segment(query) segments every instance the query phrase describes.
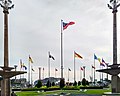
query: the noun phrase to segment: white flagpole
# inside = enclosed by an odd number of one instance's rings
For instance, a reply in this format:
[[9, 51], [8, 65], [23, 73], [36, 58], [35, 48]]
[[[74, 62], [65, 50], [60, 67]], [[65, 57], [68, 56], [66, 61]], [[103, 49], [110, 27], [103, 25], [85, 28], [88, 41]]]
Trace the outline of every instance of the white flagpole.
[[[91, 76], [93, 79], [93, 69], [91, 64]], [[93, 82], [93, 80], [90, 81]]]
[[61, 20], [61, 77], [63, 80], [63, 32], [62, 34], [63, 28], [63, 20]]
[[[21, 67], [22, 65], [21, 64], [22, 60], [20, 58], [20, 70], [21, 72]], [[21, 73], [20, 75], [20, 81], [21, 79]]]
[[69, 67], [68, 69], [68, 83], [69, 81]]
[[81, 66], [80, 68], [80, 81], [81, 79]]
[[48, 52], [48, 76], [50, 79], [50, 58], [49, 55], [50, 57], [50, 52]]
[[31, 65], [31, 87], [32, 85], [32, 69], [33, 69]]
[[75, 50], [74, 52], [74, 83], [76, 79], [75, 67]]
[[[29, 70], [28, 75], [28, 82], [30, 85], [30, 61], [28, 57], [28, 69], [29, 67], [28, 72]], [[29, 56], [30, 56], [30, 55], [29, 54]]]
[[95, 64], [95, 57], [94, 59], [94, 68], [95, 66], [94, 71], [94, 86], [95, 84], [95, 67], [96, 69]]
[[56, 67], [55, 69], [55, 79], [56, 77]]
[[43, 80], [44, 78], [44, 67], [43, 69]]

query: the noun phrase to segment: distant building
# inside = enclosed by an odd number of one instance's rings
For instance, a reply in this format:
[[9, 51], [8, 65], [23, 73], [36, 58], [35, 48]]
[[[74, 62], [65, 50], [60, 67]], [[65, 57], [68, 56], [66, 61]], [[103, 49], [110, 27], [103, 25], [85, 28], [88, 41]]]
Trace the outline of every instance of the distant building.
[[27, 82], [26, 78], [22, 78], [20, 79], [11, 79], [11, 86], [14, 88], [22, 88], [26, 87], [27, 83]]
[[[46, 78], [41, 80], [42, 84], [42, 85], [46, 85], [48, 81], [48, 80], [52, 83], [53, 82], [57, 85], [59, 85], [60, 81], [60, 78], [49, 77], [51, 78]], [[36, 85], [38, 81], [37, 79], [34, 83], [34, 85]]]

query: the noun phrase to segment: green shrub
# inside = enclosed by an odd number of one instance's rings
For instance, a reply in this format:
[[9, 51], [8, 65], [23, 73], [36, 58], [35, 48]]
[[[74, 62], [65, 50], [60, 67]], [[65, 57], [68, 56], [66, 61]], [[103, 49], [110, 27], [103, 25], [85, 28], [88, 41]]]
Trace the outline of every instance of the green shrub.
[[52, 82], [52, 86], [55, 86], [55, 84], [56, 83]]
[[41, 80], [38, 80], [37, 84], [34, 86], [38, 88], [42, 87], [42, 83]]
[[78, 86], [82, 85], [81, 84], [80, 80], [79, 82], [78, 80]]
[[73, 86], [77, 86], [77, 82], [75, 81], [73, 85]]
[[82, 80], [82, 85], [85, 86], [86, 86], [86, 79], [84, 77]]
[[48, 79], [46, 86], [48, 87], [46, 88], [51, 87], [51, 83]]

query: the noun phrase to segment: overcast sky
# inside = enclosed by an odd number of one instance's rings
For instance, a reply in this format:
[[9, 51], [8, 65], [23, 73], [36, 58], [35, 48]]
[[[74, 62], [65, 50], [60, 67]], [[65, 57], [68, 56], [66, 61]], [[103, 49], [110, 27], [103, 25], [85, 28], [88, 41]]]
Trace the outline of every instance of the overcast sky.
[[[91, 74], [91, 65], [94, 64], [94, 56], [93, 58], [94, 53], [95, 53], [97, 57], [102, 58], [107, 62], [111, 64], [112, 64], [112, 28], [112, 10], [110, 10], [107, 6], [107, 4], [109, 0], [12, 0], [15, 5], [13, 9], [9, 11], [9, 59], [10, 66], [18, 65], [18, 70], [20, 70], [19, 65], [20, 67], [19, 61], [21, 58], [27, 67], [28, 65], [28, 57], [30, 54], [34, 62], [33, 65], [34, 70], [35, 68], [35, 72], [33, 72], [34, 76], [34, 80], [38, 79], [38, 67], [44, 67], [45, 69], [45, 77], [48, 77], [48, 51], [50, 51], [52, 56], [56, 57], [54, 62], [51, 58], [51, 76], [54, 76], [54, 69], [58, 68], [57, 77], [60, 77], [60, 37], [61, 23], [61, 19], [65, 22], [74, 21], [75, 23], [76, 24], [70, 26], [65, 30], [63, 32], [64, 65], [64, 76], [67, 80], [68, 74], [67, 70], [69, 67], [72, 71], [69, 73], [71, 74], [70, 79], [72, 82], [73, 78], [73, 51], [75, 51], [82, 56], [83, 56], [84, 59], [77, 59], [76, 57], [76, 64], [77, 80], [79, 80], [79, 74], [81, 65], [82, 66], [86, 66], [86, 74], [87, 74], [86, 78], [88, 79]], [[3, 65], [3, 25], [3, 15], [2, 8], [0, 8], [0, 64]], [[120, 41], [118, 37], [118, 63], [120, 62], [119, 56], [120, 58], [120, 44], [119, 46]], [[118, 22], [118, 36], [119, 38], [120, 36], [120, 23]], [[96, 69], [99, 69], [99, 63], [100, 62], [96, 61]], [[119, 7], [118, 9], [118, 21], [120, 21], [119, 16], [120, 18]]]

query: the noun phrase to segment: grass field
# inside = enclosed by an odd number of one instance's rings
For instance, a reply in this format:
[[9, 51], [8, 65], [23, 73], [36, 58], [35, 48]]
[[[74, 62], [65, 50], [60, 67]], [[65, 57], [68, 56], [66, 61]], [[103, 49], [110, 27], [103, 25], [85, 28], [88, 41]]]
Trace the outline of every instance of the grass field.
[[96, 89], [92, 90], [94, 89], [88, 89], [90, 90], [86, 90], [85, 92], [78, 90], [61, 90], [53, 91], [43, 92], [31, 91], [23, 92], [19, 92], [15, 93], [18, 95], [16, 96], [45, 96], [49, 94], [49, 95], [52, 94], [59, 94], [63, 92], [64, 93], [77, 94], [103, 94], [105, 92], [110, 92], [110, 90], [102, 89], [98, 89], [94, 90]]

